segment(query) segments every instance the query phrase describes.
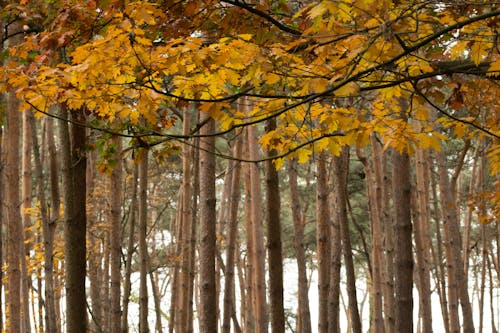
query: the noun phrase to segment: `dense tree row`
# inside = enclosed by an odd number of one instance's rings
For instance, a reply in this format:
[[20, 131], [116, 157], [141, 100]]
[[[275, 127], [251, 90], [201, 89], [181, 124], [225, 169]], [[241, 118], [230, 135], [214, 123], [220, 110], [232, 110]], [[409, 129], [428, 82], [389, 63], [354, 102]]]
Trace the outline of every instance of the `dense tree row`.
[[[3, 66], [0, 75], [1, 106], [0, 201], [2, 283], [1, 329], [10, 332], [218, 332], [396, 332], [497, 332], [500, 258], [500, 114], [497, 101], [500, 58], [498, 39], [500, 11], [490, 2], [356, 0], [348, 1], [33, 1], [3, 1], [0, 16]], [[284, 289], [298, 290], [292, 304], [284, 300]], [[312, 282], [316, 286], [317, 304], [310, 299]], [[283, 273], [295, 265], [297, 277]]]

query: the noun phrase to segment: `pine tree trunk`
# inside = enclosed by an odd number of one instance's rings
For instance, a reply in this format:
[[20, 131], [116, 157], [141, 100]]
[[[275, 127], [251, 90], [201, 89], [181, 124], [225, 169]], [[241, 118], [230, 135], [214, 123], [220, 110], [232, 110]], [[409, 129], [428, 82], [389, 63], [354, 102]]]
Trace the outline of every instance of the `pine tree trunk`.
[[306, 262], [304, 238], [304, 233], [303, 216], [300, 203], [300, 197], [298, 192], [297, 177], [297, 163], [295, 158], [289, 162], [288, 171], [291, 204], [294, 229], [294, 241], [295, 255], [297, 260], [298, 272], [298, 311], [299, 315], [298, 320], [298, 327], [297, 331], [303, 333], [312, 333], [310, 314], [308, 292], [308, 283]]
[[[8, 332], [17, 333], [22, 332], [23, 315], [21, 305], [21, 257], [24, 253], [24, 249], [22, 246], [24, 240], [20, 208], [19, 178], [20, 154], [19, 148], [20, 114], [18, 110], [19, 102], [13, 90], [7, 93], [5, 136], [5, 184], [6, 188], [5, 193], [5, 203], [7, 223], [7, 288], [8, 296], [6, 300], [6, 310], [9, 316], [6, 328]], [[16, 45], [22, 41], [22, 35], [17, 35], [21, 37], [12, 37], [10, 40], [10, 45]], [[11, 29], [15, 31], [19, 28], [18, 24], [14, 24]]]
[[123, 310], [121, 318], [121, 333], [128, 333], [129, 330], [128, 325], [128, 308], [131, 290], [132, 257], [133, 258], [135, 239], [135, 232], [136, 218], [138, 207], [137, 197], [138, 181], [138, 165], [134, 163], [132, 178], [130, 204], [128, 223], [129, 223], [127, 251], [125, 266], [125, 270], [123, 288], [123, 293], [122, 302]]
[[120, 296], [121, 288], [121, 225], [122, 211], [121, 211], [123, 191], [123, 177], [121, 152], [122, 150], [122, 140], [119, 136], [112, 139], [115, 146], [117, 156], [115, 158], [116, 163], [109, 179], [110, 189], [109, 193], [110, 211], [110, 272], [110, 333], [119, 333], [121, 324], [121, 300]]
[[[231, 183], [229, 213], [228, 234], [226, 256], [226, 269], [224, 277], [224, 292], [222, 330], [223, 333], [230, 333], [231, 323], [231, 317], [235, 309], [234, 286], [235, 272], [234, 274], [237, 237], [238, 231], [238, 209], [240, 197], [241, 163], [235, 160], [232, 170], [227, 172], [232, 172]], [[236, 142], [233, 155], [237, 159], [241, 157], [241, 153], [242, 147], [240, 138]]]
[[[431, 247], [433, 254], [433, 261], [435, 266], [436, 284], [440, 300], [441, 310], [445, 331], [447, 333], [451, 332], [450, 327], [450, 323], [451, 323], [449, 315], [448, 299], [446, 291], [447, 290], [445, 274], [446, 271], [443, 258], [444, 258], [442, 246], [441, 227], [441, 222], [437, 193], [437, 187], [434, 175], [431, 172], [431, 190], [433, 206], [433, 218], [435, 222], [435, 227], [436, 249]], [[429, 166], [432, 163], [429, 159]]]
[[463, 330], [467, 333], [475, 331], [474, 326], [471, 306], [469, 298], [466, 280], [462, 264], [462, 252], [461, 237], [459, 227], [459, 221], [456, 208], [455, 192], [455, 188], [451, 186], [446, 166], [446, 157], [444, 151], [437, 152], [437, 159], [439, 179], [439, 185], [441, 197], [441, 208], [444, 215], [445, 230], [445, 239], [448, 250], [447, 261], [449, 261], [448, 266], [453, 265], [450, 269], [449, 279], [453, 278], [456, 279], [456, 292], [461, 304], [463, 323]]
[[[281, 203], [279, 183], [279, 175], [272, 160], [265, 161], [266, 177], [266, 210], [267, 232], [267, 241], [269, 276], [270, 314], [271, 329], [273, 333], [284, 333], [285, 329], [285, 323], [283, 297], [283, 267], [280, 211], [281, 207]], [[267, 122], [266, 127], [267, 132], [273, 131], [276, 127], [276, 120], [272, 119]], [[268, 156], [276, 155], [276, 150], [269, 150]]]
[[[207, 136], [200, 140], [200, 212], [200, 241], [199, 258], [200, 266], [199, 270], [200, 284], [200, 312], [199, 317], [201, 333], [212, 333], [217, 332], [216, 290], [215, 271], [216, 249], [216, 201], [215, 178], [215, 137]], [[207, 120], [200, 132], [201, 135], [208, 135], [214, 132], [215, 128], [215, 121], [212, 119], [208, 119], [208, 115], [204, 114], [204, 120]]]
[[431, 240], [429, 232], [430, 226], [430, 213], [429, 209], [430, 205], [429, 194], [429, 166], [427, 163], [428, 158], [426, 156], [428, 152], [418, 148], [416, 152], [416, 180], [417, 218], [415, 221], [414, 236], [416, 247], [419, 299], [419, 310], [421, 314], [422, 333], [432, 333], [432, 317], [431, 298], [430, 271], [429, 269]]
[[[246, 297], [244, 317], [245, 317], [244, 324], [246, 331], [251, 333], [255, 332], [255, 320], [254, 309], [255, 291], [254, 287], [255, 283], [254, 263], [255, 261], [254, 257], [255, 253], [254, 246], [253, 233], [252, 212], [252, 203], [253, 199], [251, 189], [250, 173], [251, 164], [244, 164], [243, 168], [244, 190], [244, 195], [245, 199], [244, 203], [245, 219], [246, 254], [245, 267], [245, 280], [246, 284], [242, 284], [242, 288], [246, 288]], [[246, 158], [250, 158], [248, 155], [248, 130], [247, 130], [244, 144], [247, 152]]]
[[[268, 329], [267, 304], [266, 297], [265, 262], [265, 256], [264, 239], [262, 223], [262, 198], [260, 170], [257, 164], [250, 164], [250, 181], [252, 196], [252, 205], [251, 209], [252, 225], [252, 231], [254, 246], [254, 285], [255, 297], [254, 302], [255, 308], [254, 312], [256, 325], [256, 333], [267, 333]], [[256, 160], [259, 158], [258, 153], [258, 142], [256, 129], [253, 125], [248, 128], [248, 150], [250, 154], [250, 160]]]
[[23, 255], [21, 257], [22, 279], [22, 295], [23, 319], [23, 333], [31, 333], [30, 297], [31, 275], [29, 275], [27, 265], [27, 257], [29, 257], [31, 248], [33, 247], [32, 241], [35, 236], [29, 231], [32, 224], [30, 215], [26, 211], [31, 208], [32, 194], [32, 175], [31, 156], [32, 146], [31, 133], [29, 127], [29, 117], [31, 112], [27, 111], [22, 114], [22, 162], [21, 171], [22, 177], [21, 208], [23, 232], [23, 238], [21, 246]]
[[394, 231], [395, 239], [395, 309], [395, 331], [399, 333], [408, 333], [413, 332], [413, 297], [412, 293], [413, 287], [413, 267], [412, 234], [411, 208], [411, 188], [410, 163], [408, 154], [405, 152], [400, 152], [393, 150], [392, 160], [393, 166], [393, 197], [395, 217]]
[[[337, 219], [333, 219], [330, 228], [330, 234], [331, 244], [330, 248], [331, 254], [330, 280], [329, 283], [328, 306], [328, 332], [333, 333], [340, 333], [340, 304], [341, 292], [340, 288], [341, 280], [342, 239], [339, 221]], [[336, 204], [332, 194], [329, 199], [330, 206], [334, 208]]]
[[[62, 168], [64, 211], [64, 243], [66, 282], [66, 333], [72, 333], [87, 332], [87, 307], [85, 291], [86, 263], [86, 157], [85, 153], [86, 145], [86, 135], [85, 128], [75, 125], [69, 126], [67, 122], [60, 121], [60, 142], [62, 154]], [[85, 123], [85, 118], [83, 110], [72, 110], [70, 119], [78, 123]], [[61, 110], [61, 118], [68, 119], [70, 112], [63, 106]]]
[[[180, 223], [180, 239], [179, 237], [180, 247], [181, 265], [179, 273], [179, 283], [180, 287], [177, 291], [180, 302], [177, 314], [178, 331], [188, 332], [190, 305], [190, 290], [189, 286], [190, 280], [191, 240], [191, 227], [192, 219], [191, 214], [192, 204], [192, 195], [191, 152], [191, 148], [187, 143], [182, 146], [182, 197]], [[183, 131], [184, 135], [189, 135], [190, 131], [190, 116], [189, 109], [186, 109], [183, 118]]]
[[[44, 267], [45, 305], [45, 324], [44, 331], [48, 333], [55, 333], [57, 329], [56, 323], [55, 312], [54, 287], [54, 265], [53, 261], [54, 237], [55, 225], [57, 217], [52, 222], [49, 209], [50, 207], [47, 202], [44, 189], [43, 169], [41, 159], [40, 148], [38, 142], [38, 138], [34, 118], [31, 112], [29, 121], [30, 125], [29, 129], [32, 135], [34, 163], [35, 163], [35, 174], [37, 189], [37, 195], [40, 205], [44, 251], [44, 259], [45, 263]], [[54, 154], [49, 161], [50, 165], [57, 155]], [[52, 165], [49, 166], [52, 173]], [[50, 135], [53, 135], [51, 131]], [[56, 168], [54, 171], [57, 172]]]
[[339, 222], [342, 239], [345, 269], [346, 269], [349, 315], [352, 325], [352, 333], [362, 333], [361, 321], [358, 307], [354, 267], [349, 229], [347, 217], [347, 182], [349, 163], [349, 148], [345, 146], [339, 156], [334, 157], [334, 191], [336, 198], [336, 213], [335, 217]]
[[139, 163], [139, 190], [138, 211], [139, 235], [139, 260], [140, 278], [139, 301], [139, 333], [149, 333], [148, 316], [148, 293], [147, 289], [148, 255], [147, 241], [148, 203], [148, 195], [147, 191], [148, 183], [148, 164], [149, 152], [146, 148], [142, 153], [141, 159]]
[[330, 278], [331, 253], [330, 248], [331, 241], [330, 236], [330, 223], [328, 205], [328, 193], [326, 163], [326, 157], [323, 151], [319, 156], [317, 161], [316, 180], [316, 195], [317, 227], [316, 231], [317, 249], [318, 283], [318, 333], [328, 333], [328, 301]]
[[[367, 192], [369, 203], [371, 234], [371, 241], [372, 245], [371, 250], [372, 265], [371, 280], [372, 278], [371, 298], [373, 302], [372, 309], [372, 317], [371, 330], [375, 333], [384, 333], [383, 309], [382, 268], [383, 246], [382, 242], [383, 238], [381, 214], [382, 184], [382, 176], [380, 168], [376, 168], [377, 172], [373, 172], [367, 160], [366, 156], [362, 155], [360, 150], [357, 151], [358, 157], [364, 166]], [[371, 135], [372, 141], [375, 139], [374, 135]], [[374, 150], [373, 143], [372, 150]]]

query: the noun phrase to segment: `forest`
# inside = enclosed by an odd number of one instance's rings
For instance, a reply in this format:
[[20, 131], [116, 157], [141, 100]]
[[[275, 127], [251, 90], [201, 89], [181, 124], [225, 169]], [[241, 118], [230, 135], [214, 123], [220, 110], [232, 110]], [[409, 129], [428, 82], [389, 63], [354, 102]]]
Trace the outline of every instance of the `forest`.
[[500, 9], [497, 1], [380, 0], [2, 0], [0, 8], [0, 241], [0, 333], [118, 332], [283, 333], [409, 333], [499, 333], [500, 326]]

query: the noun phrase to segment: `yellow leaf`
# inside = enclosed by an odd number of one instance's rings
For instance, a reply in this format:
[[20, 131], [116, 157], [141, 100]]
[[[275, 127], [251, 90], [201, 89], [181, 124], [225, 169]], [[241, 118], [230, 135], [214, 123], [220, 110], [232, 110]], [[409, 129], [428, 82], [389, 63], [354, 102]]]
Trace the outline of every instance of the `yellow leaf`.
[[488, 44], [487, 42], [483, 41], [477, 41], [472, 45], [471, 50], [471, 57], [473, 62], [477, 65], [479, 65], [484, 59], [487, 56], [488, 52], [487, 48]]
[[487, 75], [490, 76], [495, 76], [500, 75], [500, 58], [490, 64]]
[[270, 73], [265, 76], [266, 79], [265, 82], [270, 85], [272, 85], [276, 83], [280, 80], [280, 76], [273, 73]]
[[299, 149], [296, 154], [297, 155], [298, 163], [302, 164], [306, 163], [309, 159], [309, 158], [312, 153], [313, 152], [309, 149], [304, 148], [300, 149]]
[[251, 34], [239, 34], [238, 36], [239, 38], [244, 40], [246, 41], [250, 41], [252, 39], [253, 35]]
[[353, 96], [358, 94], [359, 90], [359, 86], [354, 82], [349, 82], [336, 90], [335, 93], [336, 96], [340, 96], [342, 97], [349, 96]]

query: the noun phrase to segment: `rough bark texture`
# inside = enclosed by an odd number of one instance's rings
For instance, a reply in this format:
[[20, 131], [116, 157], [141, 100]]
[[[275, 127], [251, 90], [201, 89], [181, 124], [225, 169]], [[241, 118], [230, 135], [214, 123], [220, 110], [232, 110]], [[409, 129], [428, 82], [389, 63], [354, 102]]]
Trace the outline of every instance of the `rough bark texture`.
[[411, 209], [411, 188], [410, 163], [408, 154], [405, 152], [400, 152], [393, 150], [392, 160], [393, 166], [393, 196], [395, 219], [394, 227], [395, 231], [395, 291], [395, 331], [399, 333], [409, 333], [413, 331], [413, 299], [412, 295], [413, 285], [412, 232]]
[[[87, 307], [85, 291], [86, 263], [86, 159], [85, 151], [86, 147], [86, 133], [85, 128], [75, 125], [69, 126], [67, 122], [60, 121], [60, 132], [61, 156], [62, 168], [64, 211], [64, 245], [66, 280], [66, 333], [87, 332]], [[83, 110], [72, 110], [70, 119], [78, 123], [85, 123], [85, 118]], [[61, 107], [61, 118], [68, 119], [69, 113], [66, 108]]]
[[128, 333], [128, 307], [131, 289], [131, 283], [130, 279], [132, 270], [132, 259], [134, 251], [135, 239], [135, 233], [136, 217], [138, 206], [137, 198], [138, 176], [138, 167], [135, 163], [133, 171], [131, 189], [132, 190], [130, 207], [128, 221], [128, 235], [129, 237], [127, 245], [127, 253], [125, 265], [125, 274], [123, 286], [123, 296], [122, 301], [123, 309], [121, 321], [121, 333]]
[[20, 156], [19, 145], [20, 115], [18, 111], [19, 102], [14, 92], [9, 92], [7, 96], [6, 124], [5, 129], [5, 176], [6, 182], [5, 199], [7, 223], [7, 289], [8, 295], [7, 300], [7, 312], [10, 318], [7, 322], [7, 331], [15, 333], [21, 332], [22, 328], [21, 289], [21, 256], [24, 252], [22, 245], [24, 240], [21, 216], [20, 211], [19, 174]]
[[[231, 323], [230, 325], [231, 316], [235, 310], [234, 301], [234, 274], [237, 236], [238, 232], [238, 209], [240, 197], [240, 182], [241, 162], [235, 162], [232, 171], [232, 178], [230, 196], [228, 234], [226, 256], [226, 269], [224, 277], [224, 299], [223, 303], [224, 309], [223, 313], [222, 328], [222, 333], [230, 333]], [[235, 158], [239, 158], [241, 155], [241, 140], [238, 140], [234, 149], [234, 154]]]
[[139, 333], [149, 333], [148, 316], [148, 293], [147, 289], [148, 257], [148, 251], [146, 238], [147, 236], [147, 221], [148, 217], [147, 208], [148, 193], [147, 195], [148, 175], [148, 163], [149, 151], [145, 149], [139, 166], [139, 192], [138, 209], [139, 235], [139, 264], [140, 276], [139, 299]]
[[[192, 214], [192, 187], [191, 148], [188, 144], [182, 145], [182, 197], [180, 221], [180, 252], [182, 263], [181, 263], [179, 280], [181, 288], [178, 290], [180, 302], [177, 312], [178, 318], [178, 331], [188, 332], [189, 322], [189, 314], [192, 308], [190, 303], [192, 288], [190, 285], [191, 265], [191, 261], [194, 260], [191, 256], [191, 240], [192, 236], [191, 232]], [[189, 136], [190, 128], [190, 119], [189, 108], [184, 112], [183, 123], [183, 133]]]
[[112, 139], [116, 150], [117, 156], [115, 157], [116, 163], [109, 179], [110, 189], [109, 193], [110, 209], [110, 220], [111, 224], [110, 231], [110, 279], [110, 332], [112, 333], [119, 333], [121, 326], [121, 306], [120, 302], [121, 280], [121, 219], [122, 215], [121, 210], [123, 186], [122, 187], [123, 177], [121, 152], [122, 148], [122, 141], [120, 137], [116, 137]]
[[312, 331], [309, 305], [308, 290], [308, 283], [306, 262], [304, 238], [304, 231], [303, 216], [301, 208], [300, 199], [297, 182], [297, 163], [295, 159], [289, 162], [288, 173], [290, 193], [292, 213], [294, 228], [294, 241], [295, 255], [297, 260], [298, 272], [298, 323], [297, 328], [298, 332], [307, 333], [311, 333]]
[[[214, 137], [205, 137], [200, 140], [200, 146], [201, 150], [200, 157], [200, 237], [199, 260], [200, 266], [199, 270], [200, 284], [200, 311], [199, 315], [200, 329], [200, 333], [212, 333], [217, 332], [216, 291], [215, 270], [216, 248], [216, 201], [215, 178], [215, 141]], [[213, 119], [208, 119], [206, 123], [200, 131], [202, 135], [212, 133], [215, 129], [215, 123]]]
[[348, 300], [349, 316], [351, 321], [353, 333], [362, 333], [361, 321], [358, 307], [354, 267], [348, 221], [347, 216], [347, 182], [349, 162], [349, 147], [344, 147], [340, 155], [334, 158], [334, 191], [336, 198], [336, 218], [339, 222], [342, 236], [342, 242], [344, 258], [344, 262], [346, 271]]
[[417, 207], [416, 211], [418, 213], [414, 230], [414, 236], [416, 248], [419, 298], [419, 308], [422, 331], [422, 333], [432, 333], [432, 328], [431, 290], [430, 281], [430, 245], [431, 247], [429, 228], [430, 230], [430, 213], [429, 208], [430, 204], [429, 197], [429, 177], [427, 159], [428, 152], [421, 149], [417, 149], [415, 158], [416, 160], [416, 190]]
[[31, 161], [32, 139], [29, 122], [30, 112], [24, 112], [22, 115], [22, 151], [21, 172], [22, 176], [21, 203], [22, 222], [23, 232], [23, 238], [21, 246], [23, 255], [21, 256], [22, 278], [22, 288], [23, 324], [23, 333], [31, 333], [30, 294], [31, 277], [28, 272], [26, 257], [30, 255], [30, 251], [33, 246], [33, 241], [34, 237], [31, 231], [29, 231], [32, 224], [30, 215], [26, 212], [31, 208], [32, 194], [32, 165]]
[[327, 183], [326, 160], [325, 153], [321, 153], [317, 161], [317, 167], [316, 174], [317, 184], [316, 193], [317, 199], [316, 203], [317, 219], [317, 254], [318, 276], [318, 297], [319, 301], [318, 308], [318, 333], [328, 333], [328, 302], [330, 275], [330, 227], [330, 223], [328, 207], [328, 188]]
[[[42, 222], [42, 228], [44, 251], [44, 258], [45, 262], [44, 269], [44, 277], [45, 313], [45, 331], [49, 333], [55, 333], [57, 328], [56, 324], [54, 290], [54, 266], [53, 259], [54, 239], [55, 223], [57, 220], [57, 215], [55, 220], [51, 220], [49, 205], [46, 198], [44, 188], [44, 183], [40, 150], [34, 118], [32, 113], [30, 113], [31, 116], [29, 120], [33, 143], [33, 151], [35, 171], [35, 176], [37, 188], [37, 194], [40, 205], [40, 210]], [[51, 155], [50, 164], [56, 155]], [[50, 135], [54, 135], [51, 131]], [[52, 173], [51, 164], [50, 169]]]
[[[279, 181], [279, 175], [272, 160], [265, 161], [266, 177], [266, 210], [267, 232], [267, 243], [269, 272], [270, 318], [272, 333], [284, 333], [285, 329], [285, 323], [283, 297], [283, 267], [280, 214], [281, 204]], [[273, 119], [267, 122], [266, 131], [273, 131], [276, 127], [276, 121]], [[270, 156], [276, 155], [276, 151], [272, 150], [267, 153]]]
[[[459, 299], [462, 311], [463, 325], [464, 332], [475, 332], [474, 327], [471, 304], [469, 298], [466, 280], [461, 259], [462, 248], [461, 241], [461, 236], [459, 226], [459, 221], [457, 213], [456, 201], [453, 194], [456, 190], [450, 183], [446, 166], [446, 157], [444, 151], [437, 152], [437, 158], [441, 204], [444, 223], [444, 232], [449, 273], [449, 279], [454, 278], [456, 281], [456, 292]], [[450, 311], [450, 318], [453, 312]]]
[[[381, 214], [382, 184], [382, 176], [381, 172], [373, 172], [366, 157], [358, 149], [358, 157], [364, 166], [366, 181], [367, 193], [369, 202], [371, 237], [372, 246], [371, 247], [372, 268], [371, 275], [372, 284], [371, 291], [371, 296], [373, 304], [371, 309], [372, 315], [371, 330], [375, 333], [383, 333], [385, 330], [383, 318], [382, 277], [383, 238]], [[373, 134], [371, 138], [375, 139]], [[373, 143], [372, 150], [373, 152]]]
[[[266, 294], [265, 265], [265, 256], [264, 239], [262, 221], [262, 198], [260, 170], [257, 164], [250, 164], [250, 181], [252, 196], [251, 219], [252, 217], [252, 233], [254, 245], [254, 281], [254, 287], [255, 295], [254, 302], [255, 310], [254, 310], [256, 326], [256, 333], [266, 333], [268, 330], [268, 324]], [[258, 152], [258, 142], [256, 129], [253, 125], [248, 128], [248, 148], [250, 155], [250, 159], [255, 160], [259, 159]]]

